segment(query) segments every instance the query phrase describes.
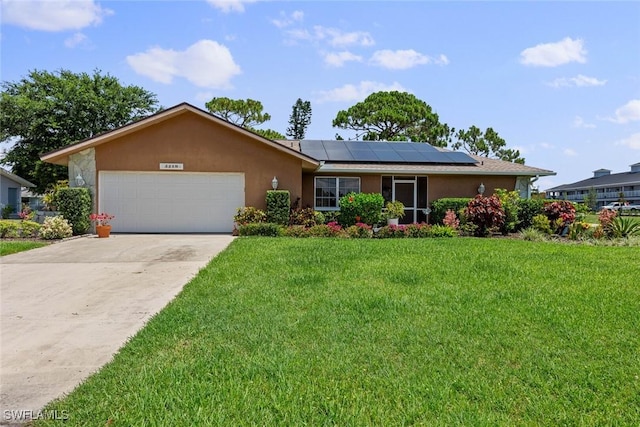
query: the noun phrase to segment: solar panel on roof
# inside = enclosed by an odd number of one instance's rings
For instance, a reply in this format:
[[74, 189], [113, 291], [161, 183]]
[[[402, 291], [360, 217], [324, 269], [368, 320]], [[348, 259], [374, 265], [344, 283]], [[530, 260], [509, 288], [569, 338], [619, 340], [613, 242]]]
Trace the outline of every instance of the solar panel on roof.
[[465, 153], [457, 152], [441, 151], [431, 145], [423, 143], [364, 141], [339, 141], [317, 140], [302, 140], [300, 144], [301, 151], [306, 154], [318, 160], [340, 162], [363, 162], [433, 164], [472, 164], [477, 163], [474, 159]]

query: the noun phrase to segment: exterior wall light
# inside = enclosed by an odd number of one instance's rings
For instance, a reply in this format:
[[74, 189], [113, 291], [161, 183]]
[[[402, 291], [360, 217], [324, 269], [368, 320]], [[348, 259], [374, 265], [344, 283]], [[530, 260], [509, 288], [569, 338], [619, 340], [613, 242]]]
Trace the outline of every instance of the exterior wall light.
[[277, 177], [274, 176], [273, 181], [272, 179], [271, 183], [273, 190], [277, 190], [278, 186], [278, 181]]
[[75, 182], [77, 187], [82, 187], [85, 185], [85, 181], [79, 172], [78, 174], [75, 178]]
[[478, 188], [478, 190], [477, 190], [480, 195], [483, 195], [485, 191], [485, 187], [483, 183], [481, 183]]

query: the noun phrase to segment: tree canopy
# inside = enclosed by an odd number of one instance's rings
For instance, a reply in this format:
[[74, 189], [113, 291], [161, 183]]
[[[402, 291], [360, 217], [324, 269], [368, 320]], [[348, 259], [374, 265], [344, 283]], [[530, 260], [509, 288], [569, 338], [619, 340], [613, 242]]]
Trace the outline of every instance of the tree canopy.
[[349, 129], [357, 132], [356, 139], [371, 140], [426, 142], [435, 146], [446, 146], [452, 131], [448, 125], [439, 122], [438, 116], [427, 103], [406, 92], [392, 91], [388, 92], [383, 91], [370, 94], [364, 101], [360, 102], [346, 110], [339, 111], [333, 121], [333, 126], [343, 129]]
[[299, 97], [293, 106], [289, 121], [290, 126], [287, 130], [287, 136], [299, 140], [304, 139], [306, 132], [306, 130], [310, 123], [312, 111], [310, 101], [303, 101]]
[[273, 139], [287, 139], [284, 135], [272, 129], [258, 129], [254, 127], [272, 119], [270, 115], [263, 111], [264, 107], [260, 101], [249, 99], [244, 100], [240, 99], [236, 100], [224, 97], [217, 97], [206, 103], [205, 105], [209, 112], [218, 116], [229, 122], [256, 133], [266, 138]]
[[459, 130], [456, 135], [457, 141], [452, 144], [452, 148], [456, 150], [463, 149], [469, 153], [516, 163], [524, 164], [525, 159], [520, 157], [520, 150], [507, 149], [505, 140], [499, 136], [497, 132], [490, 127], [486, 129], [484, 133], [477, 126], [472, 126], [467, 130]]
[[240, 99], [236, 100], [224, 97], [211, 98], [213, 99], [205, 104], [206, 108], [212, 113], [232, 123], [245, 128], [250, 129], [265, 122], [270, 120], [271, 116], [267, 113], [263, 113], [263, 106], [260, 101], [249, 99], [244, 100]]
[[10, 165], [14, 173], [36, 184], [36, 191], [42, 193], [58, 180], [67, 178], [67, 168], [42, 162], [39, 158], [41, 154], [61, 148], [76, 142], [116, 128], [144, 117], [158, 110], [156, 95], [136, 86], [123, 86], [114, 76], [104, 75], [97, 69], [93, 74], [77, 73], [66, 70], [52, 72], [35, 70], [16, 82], [3, 81], [0, 102], [0, 141], [14, 143], [1, 162]]

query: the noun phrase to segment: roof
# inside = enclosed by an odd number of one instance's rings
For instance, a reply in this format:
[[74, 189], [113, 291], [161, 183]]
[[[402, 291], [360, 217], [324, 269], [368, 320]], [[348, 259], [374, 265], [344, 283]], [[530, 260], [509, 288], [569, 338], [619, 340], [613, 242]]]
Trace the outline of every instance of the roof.
[[306, 154], [264, 137], [256, 133], [234, 124], [212, 114], [206, 111], [187, 103], [182, 103], [172, 107], [161, 111], [131, 123], [51, 152], [41, 155], [42, 160], [48, 162], [61, 165], [67, 165], [69, 155], [106, 143], [120, 137], [137, 131], [179, 115], [189, 112], [196, 114], [211, 121], [232, 129], [253, 139], [296, 157], [313, 166], [317, 166], [319, 162]]
[[[553, 171], [481, 156], [457, 152], [438, 147], [428, 146], [442, 153], [462, 155], [470, 158], [470, 163], [420, 162], [380, 162], [364, 161], [360, 162], [350, 161], [344, 161], [338, 162], [326, 160], [322, 162], [316, 172], [339, 173], [378, 173], [401, 174], [413, 173], [420, 174], [466, 175], [527, 176], [545, 176], [556, 175]], [[277, 140], [277, 142], [293, 149], [304, 150], [305, 140]], [[380, 142], [368, 141], [350, 141], [355, 144], [380, 144]], [[402, 144], [429, 145], [421, 143], [397, 142], [386, 142], [390, 145]], [[324, 141], [325, 145], [329, 141]]]
[[2, 168], [0, 168], [0, 175], [15, 182], [19, 184], [23, 187], [36, 187], [36, 185], [10, 172], [9, 172]]
[[568, 191], [582, 189], [605, 187], [609, 187], [617, 185], [640, 185], [640, 172], [633, 172], [629, 171], [625, 172], [605, 175], [597, 177], [593, 177], [572, 183], [562, 185], [545, 190], [547, 191]]

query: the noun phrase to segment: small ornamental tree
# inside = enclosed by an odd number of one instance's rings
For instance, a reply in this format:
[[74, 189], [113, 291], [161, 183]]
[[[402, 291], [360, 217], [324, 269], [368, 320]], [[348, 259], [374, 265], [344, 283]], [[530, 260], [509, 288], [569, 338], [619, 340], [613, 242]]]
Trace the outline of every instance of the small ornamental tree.
[[475, 235], [480, 237], [484, 237], [488, 236], [492, 229], [498, 229], [503, 226], [505, 219], [505, 214], [499, 198], [495, 196], [485, 197], [478, 195], [469, 202], [466, 210], [467, 220], [476, 226]]

